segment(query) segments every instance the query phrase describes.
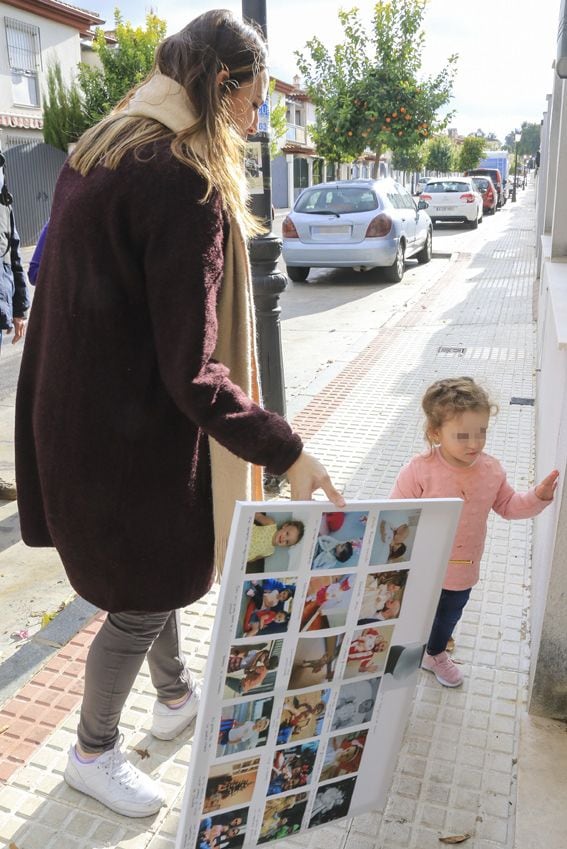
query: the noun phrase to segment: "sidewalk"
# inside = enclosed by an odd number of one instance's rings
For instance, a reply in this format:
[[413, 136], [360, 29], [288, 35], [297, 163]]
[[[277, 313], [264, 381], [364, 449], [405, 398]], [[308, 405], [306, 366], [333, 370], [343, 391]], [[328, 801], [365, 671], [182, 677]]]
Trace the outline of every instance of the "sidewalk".
[[[476, 587], [456, 635], [455, 659], [462, 662], [466, 681], [458, 691], [442, 689], [431, 675], [422, 673], [386, 810], [268, 845], [288, 849], [317, 849], [331, 845], [344, 849], [439, 849], [439, 837], [468, 833], [467, 849], [538, 849], [545, 834], [545, 849], [565, 849], [567, 741], [563, 725], [526, 717], [526, 699], [529, 664], [529, 566], [532, 526], [527, 522], [508, 523], [494, 516], [489, 526], [482, 583]], [[297, 414], [294, 424], [349, 498], [386, 495], [401, 465], [423, 447], [419, 402], [423, 389], [435, 378], [466, 373], [485, 382], [501, 407], [489, 433], [487, 449], [504, 462], [510, 482], [522, 490], [532, 484], [534, 411], [534, 334], [531, 293], [534, 273], [533, 194], [530, 189], [482, 225], [490, 236], [478, 254], [457, 254], [437, 283], [406, 312], [395, 315], [369, 344]], [[102, 617], [99, 613], [41, 667], [0, 709], [0, 811], [0, 839], [21, 849], [146, 849], [173, 849], [190, 748], [187, 735], [167, 744], [149, 735], [153, 694], [146, 666], [138, 678], [120, 723], [130, 758], [162, 781], [170, 804], [155, 817], [136, 821], [115, 814], [64, 785], [62, 777], [68, 747], [74, 740], [84, 658]], [[204, 669], [217, 592], [217, 588], [183, 614], [185, 648], [192, 669], [199, 675]]]

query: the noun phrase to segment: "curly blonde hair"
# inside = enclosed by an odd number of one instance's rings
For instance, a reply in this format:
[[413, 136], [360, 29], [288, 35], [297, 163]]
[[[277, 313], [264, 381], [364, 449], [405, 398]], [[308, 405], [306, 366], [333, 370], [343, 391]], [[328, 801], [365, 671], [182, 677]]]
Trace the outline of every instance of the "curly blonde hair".
[[498, 407], [490, 398], [487, 392], [470, 377], [440, 379], [428, 387], [422, 399], [422, 406], [425, 416], [425, 423], [424, 432], [426, 440], [432, 449], [434, 444], [432, 433], [440, 428], [443, 424], [456, 416], [470, 410], [486, 412], [490, 415], [495, 415], [498, 411]]

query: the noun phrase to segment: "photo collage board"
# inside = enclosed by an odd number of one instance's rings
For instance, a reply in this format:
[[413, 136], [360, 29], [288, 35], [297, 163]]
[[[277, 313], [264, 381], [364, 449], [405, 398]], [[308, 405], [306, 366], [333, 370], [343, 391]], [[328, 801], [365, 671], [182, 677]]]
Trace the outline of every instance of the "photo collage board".
[[407, 720], [424, 649], [434, 615], [462, 503], [458, 498], [411, 501], [376, 500], [351, 502], [340, 512], [327, 502], [249, 502], [236, 504], [197, 721], [176, 849], [237, 849], [263, 845], [341, 819], [381, 808], [385, 802]]

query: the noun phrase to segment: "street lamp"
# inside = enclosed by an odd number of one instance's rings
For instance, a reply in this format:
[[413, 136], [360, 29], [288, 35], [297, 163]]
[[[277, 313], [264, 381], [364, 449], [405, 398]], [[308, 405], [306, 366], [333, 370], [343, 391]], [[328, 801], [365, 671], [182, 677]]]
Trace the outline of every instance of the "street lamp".
[[512, 193], [512, 202], [516, 202], [517, 182], [518, 156], [518, 145], [521, 139], [521, 132], [516, 130], [514, 134], [515, 150], [515, 156], [514, 177], [514, 181]]
[[[247, 139], [257, 164], [261, 166], [261, 181], [259, 187], [252, 192], [252, 210], [265, 224], [269, 232], [250, 239], [249, 250], [255, 306], [260, 374], [264, 407], [285, 417], [286, 412], [282, 354], [279, 297], [287, 284], [287, 277], [276, 269], [281, 250], [281, 241], [271, 232], [272, 210], [271, 187], [271, 170], [269, 148], [269, 100], [261, 108], [259, 132]], [[267, 42], [266, 0], [242, 0], [242, 17], [260, 28]]]

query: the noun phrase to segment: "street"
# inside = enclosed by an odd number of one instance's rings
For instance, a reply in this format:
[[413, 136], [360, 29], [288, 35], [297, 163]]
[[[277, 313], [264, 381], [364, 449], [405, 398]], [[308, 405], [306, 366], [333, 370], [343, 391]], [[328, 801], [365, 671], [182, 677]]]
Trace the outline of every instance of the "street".
[[[464, 256], [472, 260], [506, 229], [513, 206], [509, 202], [496, 216], [486, 217], [477, 231], [443, 226], [434, 229], [433, 258], [428, 265], [418, 265], [415, 260], [408, 260], [403, 282], [396, 284], [382, 282], [380, 269], [360, 274], [350, 270], [314, 269], [305, 283], [289, 283], [281, 298], [281, 320], [288, 419], [293, 420], [319, 392], [391, 323], [411, 314], [411, 309], [447, 273], [451, 273], [451, 257]], [[0, 502], [0, 579], [2, 583], [3, 619], [0, 631], [0, 661], [9, 656], [29, 637], [39, 630], [42, 616], [53, 613], [73, 594], [56, 553], [52, 550], [27, 548], [20, 540], [16, 502]], [[9, 336], [4, 338], [0, 360], [0, 476], [13, 477], [13, 448], [12, 435], [15, 390], [23, 345], [10, 345]], [[280, 236], [283, 215], [277, 214], [274, 228]], [[24, 258], [28, 261], [33, 249], [26, 248]], [[280, 269], [286, 270], [280, 259]]]

